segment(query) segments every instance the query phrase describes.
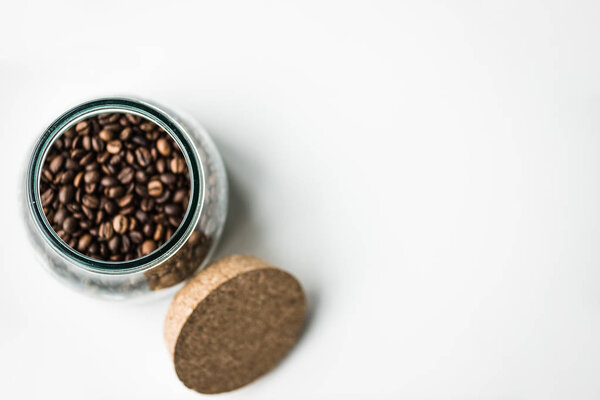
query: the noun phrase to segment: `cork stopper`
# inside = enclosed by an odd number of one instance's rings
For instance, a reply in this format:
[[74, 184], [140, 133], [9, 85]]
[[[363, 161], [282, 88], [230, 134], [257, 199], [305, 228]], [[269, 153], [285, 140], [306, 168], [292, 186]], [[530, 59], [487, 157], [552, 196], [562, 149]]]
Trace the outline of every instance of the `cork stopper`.
[[230, 391], [245, 385], [272, 369], [294, 345], [301, 331], [305, 317], [306, 305], [304, 293], [298, 281], [290, 274], [272, 266], [255, 257], [243, 255], [235, 255], [219, 260], [200, 272], [185, 285], [175, 297], [167, 313], [164, 335], [168, 349], [172, 357], [177, 375], [186, 386], [201, 393], [218, 393]]

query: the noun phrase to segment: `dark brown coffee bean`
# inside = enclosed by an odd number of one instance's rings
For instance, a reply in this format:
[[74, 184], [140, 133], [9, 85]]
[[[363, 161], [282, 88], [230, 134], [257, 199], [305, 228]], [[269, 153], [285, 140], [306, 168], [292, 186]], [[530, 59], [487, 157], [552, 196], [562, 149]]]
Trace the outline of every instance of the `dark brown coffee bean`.
[[116, 213], [118, 209], [118, 208], [115, 202], [110, 200], [107, 200], [104, 205], [104, 207], [103, 207], [106, 212], [107, 213], [111, 215]]
[[182, 208], [180, 204], [176, 203], [166, 204], [164, 210], [167, 215], [173, 216], [180, 215], [182, 212]]
[[140, 203], [140, 207], [142, 211], [147, 212], [151, 211], [154, 205], [154, 200], [151, 198], [143, 198]]
[[107, 221], [107, 222], [102, 223], [99, 228], [98, 234], [101, 240], [108, 240], [112, 237], [114, 232], [112, 223]]
[[152, 236], [154, 232], [154, 224], [151, 222], [149, 222], [144, 225], [142, 229], [143, 234], [147, 237], [152, 237]]
[[135, 193], [139, 196], [143, 198], [148, 196], [148, 193], [146, 185], [142, 184], [138, 184], [136, 185], [135, 186]]
[[54, 189], [50, 188], [48, 189], [42, 193], [41, 198], [41, 202], [44, 207], [49, 206], [52, 202], [54, 199]]
[[169, 224], [174, 227], [178, 227], [180, 225], [181, 221], [182, 218], [179, 216], [170, 216], [168, 219]]
[[95, 157], [95, 155], [93, 152], [89, 152], [82, 157], [79, 162], [79, 165], [84, 166], [86, 166], [94, 161]]
[[100, 184], [105, 187], [110, 187], [115, 186], [119, 184], [119, 180], [116, 178], [112, 176], [105, 176], [100, 180]]
[[128, 225], [128, 218], [125, 216], [120, 214], [116, 216], [112, 220], [114, 231], [120, 234], [124, 233], [127, 231]]
[[128, 228], [130, 231], [134, 231], [138, 227], [138, 223], [136, 218], [132, 216], [129, 216], [129, 221]]
[[158, 205], [166, 202], [170, 199], [171, 193], [169, 190], [164, 190], [163, 194], [155, 199], [156, 204]]
[[167, 164], [164, 158], [161, 158], [157, 160], [155, 167], [156, 167], [156, 171], [161, 174], [165, 172], [166, 170], [166, 166]]
[[136, 217], [139, 222], [144, 223], [148, 220], [148, 215], [144, 212], [141, 210], [137, 210], [135, 213], [135, 217]]
[[107, 197], [113, 199], [121, 197], [125, 192], [125, 189], [121, 186], [112, 186], [112, 187], [105, 189]]
[[120, 209], [119, 213], [125, 215], [129, 215], [134, 213], [136, 209], [137, 208], [133, 205], [130, 205], [130, 206]]
[[137, 115], [131, 114], [125, 114], [125, 116], [130, 123], [134, 125], [138, 125], [141, 121], [141, 117]]
[[92, 226], [91, 221], [84, 219], [85, 220], [81, 220], [79, 224], [80, 228], [80, 229], [85, 230], [90, 230]]
[[63, 165], [64, 161], [64, 156], [59, 154], [53, 158], [49, 165], [49, 169], [52, 173], [56, 173], [60, 170]]
[[119, 253], [119, 249], [121, 242], [119, 236], [114, 235], [108, 242], [108, 247], [111, 253]]
[[140, 244], [144, 239], [143, 234], [138, 231], [131, 231], [129, 234], [129, 236], [132, 242], [136, 244]]
[[149, 195], [153, 197], [159, 197], [162, 193], [163, 195], [163, 186], [161, 182], [157, 180], [153, 180], [149, 182], [148, 183], [147, 187], [148, 195]]
[[175, 192], [173, 196], [173, 200], [174, 202], [178, 202], [180, 203], [184, 201], [184, 199], [188, 197], [189, 195], [189, 191], [185, 189], [180, 189]]
[[94, 212], [88, 207], [84, 206], [81, 207], [83, 213], [89, 220], [93, 220], [95, 215], [94, 216]]
[[142, 131], [147, 132], [152, 131], [154, 128], [154, 124], [150, 122], [142, 122], [139, 126]]
[[77, 228], [78, 228], [79, 224], [75, 218], [71, 216], [68, 216], [64, 221], [62, 225], [62, 228], [65, 232], [70, 233], [74, 232]]
[[78, 162], [73, 159], [69, 158], [65, 160], [65, 168], [68, 170], [76, 170], [80, 167], [79, 166]]
[[133, 130], [129, 127], [125, 128], [120, 132], [120, 138], [122, 141], [126, 141], [130, 139], [132, 135]]
[[102, 164], [106, 163], [111, 156], [111, 154], [107, 152], [103, 152], [97, 156], [96, 161], [101, 164]]
[[156, 147], [159, 153], [164, 156], [170, 156], [171, 152], [171, 146], [169, 142], [166, 138], [159, 138], [156, 143]]
[[126, 207], [131, 204], [132, 201], [134, 196], [132, 193], [128, 193], [119, 199], [117, 203], [119, 207], [123, 208]]
[[105, 142], [109, 142], [112, 140], [113, 136], [113, 131], [105, 129], [102, 129], [98, 134], [99, 139], [100, 139]]
[[152, 240], [147, 240], [142, 243], [141, 250], [143, 255], [147, 255], [151, 253], [155, 250], [157, 249], [157, 247], [156, 242], [155, 242]]
[[75, 127], [75, 131], [76, 131], [78, 135], [85, 135], [89, 134], [90, 130], [90, 127], [88, 121], [82, 121], [78, 123], [77, 123]]
[[82, 145], [82, 147], [87, 151], [93, 150], [92, 149], [91, 139], [90, 136], [84, 136], [82, 140], [81, 139]]
[[163, 238], [164, 230], [164, 229], [163, 225], [159, 224], [158, 224], [155, 229], [153, 236], [153, 238], [155, 241], [159, 241]]
[[120, 171], [117, 177], [122, 184], [126, 185], [132, 182], [134, 177], [134, 172], [133, 168], [129, 167], [126, 167]]
[[131, 141], [139, 146], [145, 147], [148, 145], [148, 141], [142, 136], [138, 135], [134, 135], [133, 137], [132, 135]]
[[90, 184], [85, 184], [84, 188], [86, 193], [91, 194], [95, 192], [97, 188], [97, 183], [88, 183]]
[[95, 183], [99, 181], [100, 179], [100, 175], [98, 171], [97, 170], [93, 170], [85, 173], [84, 178], [85, 183]]
[[160, 181], [165, 184], [168, 185], [174, 185], [177, 179], [175, 175], [171, 173], [164, 173], [160, 175]]
[[68, 215], [68, 212], [66, 208], [61, 207], [54, 215], [54, 216], [52, 220], [55, 224], [61, 226]]
[[96, 152], [98, 153], [103, 151], [104, 149], [104, 142], [97, 137], [94, 136], [91, 140], [92, 149]]
[[75, 193], [73, 186], [69, 185], [64, 185], [59, 189], [58, 198], [60, 202], [60, 203], [65, 204], [69, 203], [73, 198]]
[[131, 241], [128, 236], [124, 235], [122, 236], [121, 237], [121, 252], [123, 253], [127, 253], [130, 251], [131, 247]]
[[78, 241], [77, 248], [78, 250], [83, 251], [87, 250], [90, 245], [92, 241], [92, 236], [88, 233], [86, 233], [81, 236]]
[[151, 160], [151, 156], [147, 148], [143, 147], [138, 147], [135, 152], [136, 158], [138, 162], [139, 165], [143, 167], [147, 166], [150, 162]]
[[118, 154], [121, 151], [122, 147], [122, 142], [119, 140], [112, 140], [107, 143], [106, 148], [107, 152], [114, 155]]
[[184, 160], [182, 158], [176, 157], [171, 160], [170, 164], [170, 168], [173, 173], [177, 174], [181, 173], [186, 169], [186, 165]]

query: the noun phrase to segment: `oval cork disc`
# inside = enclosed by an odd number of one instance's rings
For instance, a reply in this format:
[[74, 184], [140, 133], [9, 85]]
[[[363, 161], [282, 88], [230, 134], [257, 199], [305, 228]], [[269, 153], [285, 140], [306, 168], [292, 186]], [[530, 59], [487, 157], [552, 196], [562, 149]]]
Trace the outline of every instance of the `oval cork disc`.
[[298, 281], [290, 274], [267, 264], [256, 257], [237, 255], [219, 260], [200, 272], [185, 285], [175, 297], [168, 311], [165, 323], [165, 339], [173, 360], [177, 376], [187, 387], [202, 393], [219, 393], [233, 390], [249, 383], [273, 368], [293, 346], [301, 331], [305, 317], [306, 305], [304, 293]]

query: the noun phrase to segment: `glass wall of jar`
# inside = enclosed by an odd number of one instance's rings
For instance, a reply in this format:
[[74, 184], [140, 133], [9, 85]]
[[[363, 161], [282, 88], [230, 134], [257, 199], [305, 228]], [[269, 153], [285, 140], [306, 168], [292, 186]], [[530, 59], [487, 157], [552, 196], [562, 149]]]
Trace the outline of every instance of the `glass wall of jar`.
[[[76, 289], [85, 293], [111, 299], [124, 299], [150, 295], [154, 293], [169, 293], [177, 289], [183, 281], [207, 264], [219, 240], [227, 215], [228, 189], [225, 168], [217, 149], [205, 130], [190, 118], [148, 101], [130, 98], [104, 98], [84, 103], [64, 113], [47, 128], [35, 146], [26, 175], [26, 185], [25, 218], [35, 250], [42, 257], [41, 264], [61, 281]], [[87, 256], [71, 247], [58, 236], [47, 219], [41, 202], [40, 185], [42, 166], [50, 148], [61, 135], [78, 123], [94, 116], [105, 115], [111, 113], [134, 114], [156, 124], [169, 134], [179, 147], [186, 161], [190, 178], [190, 189], [188, 206], [178, 227], [164, 244], [149, 254], [125, 261], [106, 261]]]

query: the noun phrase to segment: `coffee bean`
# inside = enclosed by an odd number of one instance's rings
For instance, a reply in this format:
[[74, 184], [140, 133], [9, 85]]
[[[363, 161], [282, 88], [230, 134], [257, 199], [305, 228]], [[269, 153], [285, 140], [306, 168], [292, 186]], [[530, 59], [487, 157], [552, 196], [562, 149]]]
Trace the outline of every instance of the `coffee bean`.
[[110, 187], [115, 186], [119, 184], [119, 180], [116, 178], [112, 176], [105, 176], [100, 180], [100, 184], [105, 187]]
[[85, 173], [84, 178], [85, 183], [95, 183], [99, 181], [100, 179], [100, 175], [98, 171], [97, 170], [93, 170]]
[[120, 138], [122, 141], [126, 141], [130, 139], [132, 135], [133, 130], [129, 127], [125, 128], [120, 132]]
[[161, 159], [158, 159], [155, 165], [156, 171], [161, 174], [165, 172], [166, 170], [166, 162], [164, 158], [159, 158]]
[[157, 197], [160, 196], [163, 192], [163, 186], [161, 182], [157, 180], [153, 180], [148, 183], [147, 188], [148, 194], [153, 197]]
[[131, 114], [125, 114], [125, 116], [127, 119], [131, 124], [136, 125], [140, 123], [141, 121], [141, 117], [137, 115]]
[[189, 193], [187, 190], [183, 189], [176, 191], [173, 196], [173, 201], [176, 202], [181, 202], [188, 197], [189, 197]]
[[113, 136], [113, 132], [108, 130], [109, 129], [103, 129], [99, 132], [98, 133], [98, 137], [102, 140], [106, 142], [110, 142], [111, 141]]
[[132, 242], [136, 244], [140, 244], [144, 239], [143, 234], [138, 231], [131, 231], [129, 234], [129, 236]]
[[123, 208], [129, 206], [132, 201], [134, 196], [132, 193], [128, 193], [119, 199], [117, 203], [119, 207]]
[[73, 186], [69, 185], [64, 185], [59, 189], [58, 198], [60, 202], [60, 203], [65, 204], [69, 203], [73, 198], [75, 192]]
[[171, 146], [169, 142], [166, 138], [159, 138], [156, 143], [156, 147], [160, 154], [164, 156], [170, 156], [171, 152]]
[[184, 171], [186, 167], [185, 162], [182, 158], [176, 157], [171, 160], [170, 164], [170, 168], [173, 173], [178, 174], [183, 172]]
[[113, 227], [113, 226], [109, 221], [102, 223], [99, 228], [98, 234], [101, 240], [108, 240], [112, 237], [114, 232]]
[[135, 152], [135, 155], [138, 162], [140, 166], [144, 167], [148, 165], [151, 161], [151, 157], [150, 153], [148, 149], [144, 147], [138, 147]]
[[127, 253], [130, 251], [131, 245], [131, 241], [128, 236], [124, 235], [122, 236], [121, 237], [121, 252], [123, 253]]
[[86, 251], [91, 243], [92, 242], [92, 238], [90, 234], [86, 233], [81, 236], [78, 241], [77, 248], [78, 250], [82, 251]]
[[54, 223], [60, 226], [61, 226], [68, 215], [69, 214], [66, 208], [61, 208], [54, 214], [53, 221]]
[[180, 204], [176, 203], [170, 203], [172, 204], [167, 204], [164, 209], [165, 213], [171, 216], [176, 215], [180, 215], [182, 212], [182, 208]]
[[174, 185], [177, 179], [175, 175], [171, 173], [164, 173], [160, 175], [160, 181], [165, 184], [168, 185]]
[[94, 161], [95, 157], [95, 154], [91, 152], [90, 152], [82, 156], [82, 157], [79, 162], [79, 165], [84, 166], [88, 165], [89, 164]]
[[156, 250], [157, 246], [155, 241], [151, 240], [147, 240], [142, 243], [141, 250], [143, 255], [147, 255]]
[[42, 193], [41, 198], [41, 202], [44, 207], [49, 206], [52, 202], [54, 199], [54, 189], [50, 188], [48, 189]]
[[134, 176], [134, 172], [133, 168], [129, 167], [126, 167], [120, 171], [117, 177], [121, 183], [125, 185], [128, 184], [133, 181]]
[[126, 216], [119, 214], [113, 218], [112, 224], [113, 224], [114, 231], [120, 234], [124, 233], [127, 231], [128, 225], [128, 220]]
[[105, 189], [107, 197], [113, 199], [120, 197], [125, 193], [125, 189], [121, 186], [112, 186], [112, 187]]
[[106, 148], [107, 152], [114, 155], [118, 154], [121, 151], [122, 147], [122, 142], [119, 140], [112, 140], [107, 143]]
[[73, 232], [78, 228], [79, 224], [75, 218], [71, 216], [68, 216], [64, 221], [62, 225], [63, 230], [68, 233], [72, 233]]
[[64, 157], [61, 153], [53, 158], [49, 165], [49, 170], [53, 173], [57, 173], [61, 168], [63, 164], [64, 160]]
[[80, 135], [86, 135], [89, 133], [90, 129], [88, 121], [82, 121], [78, 123], [77, 123], [75, 127], [75, 131]]
[[82, 204], [87, 207], [92, 209], [96, 209], [99, 207], [100, 201], [98, 197], [91, 195], [87, 194], [83, 196], [82, 200]]
[[[119, 236], [113, 236], [108, 242], [108, 247], [112, 254], [113, 253], [114, 254], [119, 253], [119, 248], [121, 243], [120, 240]], [[110, 224], [108, 221], [107, 223], [110, 225]]]

